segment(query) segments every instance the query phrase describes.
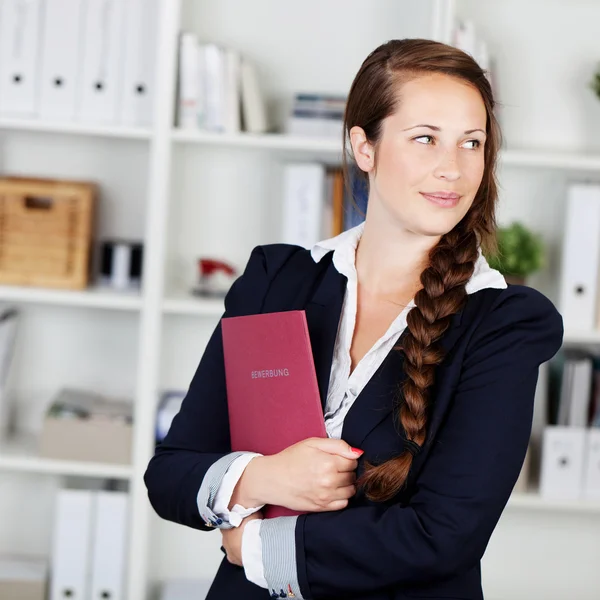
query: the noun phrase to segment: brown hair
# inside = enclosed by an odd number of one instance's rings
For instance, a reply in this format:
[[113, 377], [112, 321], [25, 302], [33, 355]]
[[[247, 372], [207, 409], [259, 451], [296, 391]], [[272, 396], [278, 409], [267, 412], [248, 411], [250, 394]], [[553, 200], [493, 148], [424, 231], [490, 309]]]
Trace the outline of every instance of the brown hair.
[[[444, 359], [444, 353], [439, 341], [449, 325], [451, 316], [461, 310], [467, 298], [465, 287], [472, 275], [480, 246], [485, 253], [496, 253], [496, 222], [495, 213], [497, 201], [496, 160], [501, 141], [499, 127], [494, 115], [495, 102], [488, 79], [474, 59], [464, 52], [442, 43], [423, 39], [389, 40], [371, 52], [361, 66], [350, 88], [344, 116], [344, 148], [350, 151], [349, 132], [354, 125], [362, 128], [368, 140], [375, 148], [375, 158], [382, 131], [382, 121], [395, 112], [400, 101], [399, 94], [402, 83], [430, 73], [446, 74], [471, 84], [480, 92], [487, 111], [487, 138], [484, 149], [485, 166], [482, 181], [469, 211], [453, 229], [441, 237], [439, 243], [429, 251], [427, 266], [419, 277], [422, 287], [414, 297], [415, 307], [407, 314], [407, 327], [400, 350], [404, 351], [404, 370], [406, 374], [397, 408], [398, 424], [412, 443], [399, 455], [379, 465], [366, 464], [365, 471], [358, 481], [368, 498], [374, 501], [385, 501], [396, 495], [405, 484], [413, 459], [414, 451], [425, 442], [429, 409], [429, 391], [434, 382], [435, 367]], [[343, 163], [345, 178], [349, 183], [348, 160], [344, 150]], [[368, 175], [353, 165], [359, 174], [368, 180]]]

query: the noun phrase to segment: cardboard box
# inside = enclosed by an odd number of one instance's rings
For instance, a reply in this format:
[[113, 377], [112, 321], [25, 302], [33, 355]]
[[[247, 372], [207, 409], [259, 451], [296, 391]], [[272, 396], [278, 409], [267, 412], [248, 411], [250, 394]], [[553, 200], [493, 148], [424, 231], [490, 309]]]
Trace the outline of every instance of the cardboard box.
[[46, 559], [3, 555], [0, 559], [0, 598], [14, 600], [45, 600], [48, 574], [48, 567]]
[[131, 464], [132, 432], [132, 426], [120, 420], [112, 420], [101, 418], [82, 419], [78, 418], [58, 418], [47, 416], [44, 422], [40, 443], [40, 456], [48, 458], [66, 460], [86, 461], [127, 465]]

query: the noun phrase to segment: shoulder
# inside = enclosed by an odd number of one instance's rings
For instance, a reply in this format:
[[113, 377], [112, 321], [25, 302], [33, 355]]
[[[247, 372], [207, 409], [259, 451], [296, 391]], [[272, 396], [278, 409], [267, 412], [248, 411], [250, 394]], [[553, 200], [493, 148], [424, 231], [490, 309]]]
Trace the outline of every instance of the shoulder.
[[553, 324], [562, 326], [562, 317], [551, 300], [538, 290], [527, 286], [512, 284], [503, 289], [488, 288], [474, 293], [469, 297], [469, 301], [472, 305], [472, 312], [476, 314], [479, 320], [504, 322], [519, 321], [525, 319], [529, 319], [545, 321], [549, 319]]
[[266, 293], [272, 281], [280, 275], [290, 279], [300, 279], [310, 272], [311, 268], [316, 264], [312, 258], [309, 250], [297, 245], [279, 243], [256, 246], [252, 251], [242, 273], [232, 285], [225, 299], [226, 312], [230, 314], [252, 314], [260, 311]]
[[471, 295], [465, 311], [470, 319], [471, 334], [469, 344], [471, 349], [484, 345], [495, 345], [499, 348], [506, 346], [506, 351], [515, 350], [517, 343], [521, 348], [535, 347], [550, 358], [559, 349], [562, 344], [564, 330], [562, 317], [551, 300], [539, 291], [527, 286], [517, 285], [510, 285], [504, 289], [485, 289]]

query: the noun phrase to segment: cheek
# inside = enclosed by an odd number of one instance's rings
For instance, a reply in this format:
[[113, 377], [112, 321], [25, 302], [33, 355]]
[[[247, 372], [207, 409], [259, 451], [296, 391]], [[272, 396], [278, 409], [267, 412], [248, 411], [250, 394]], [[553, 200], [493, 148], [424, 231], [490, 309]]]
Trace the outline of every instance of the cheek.
[[427, 152], [427, 148], [420, 149], [416, 148], [411, 151], [406, 149], [388, 153], [386, 157], [385, 168], [381, 171], [385, 174], [385, 178], [388, 185], [393, 185], [396, 189], [401, 188], [412, 188], [419, 185], [430, 175], [431, 171], [434, 167], [433, 157], [431, 152]]
[[478, 156], [466, 161], [462, 173], [463, 177], [468, 181], [474, 195], [478, 189], [483, 177], [485, 168], [484, 160], [483, 156]]

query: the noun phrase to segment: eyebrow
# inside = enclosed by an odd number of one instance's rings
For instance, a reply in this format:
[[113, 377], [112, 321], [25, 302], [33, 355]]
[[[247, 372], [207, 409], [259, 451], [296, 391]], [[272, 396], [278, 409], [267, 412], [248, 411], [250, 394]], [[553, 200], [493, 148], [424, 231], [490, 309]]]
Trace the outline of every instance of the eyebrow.
[[[417, 124], [419, 125], [412, 126], [408, 128], [403, 130], [403, 131], [407, 131], [416, 128], [424, 127], [436, 131], [441, 131], [441, 128], [433, 125], [425, 124]], [[480, 132], [486, 135], [485, 131], [481, 129], [473, 129], [469, 130], [465, 130], [467, 131], [463, 132], [467, 135], [471, 134], [475, 132]]]

